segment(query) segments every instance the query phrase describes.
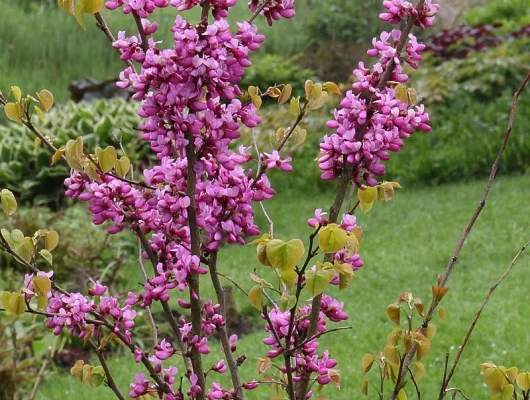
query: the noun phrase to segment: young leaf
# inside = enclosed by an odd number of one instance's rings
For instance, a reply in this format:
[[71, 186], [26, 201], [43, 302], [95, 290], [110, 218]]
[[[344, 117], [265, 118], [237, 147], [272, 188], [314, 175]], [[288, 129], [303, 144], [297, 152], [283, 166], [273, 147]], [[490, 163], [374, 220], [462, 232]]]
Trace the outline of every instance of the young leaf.
[[398, 325], [400, 324], [400, 313], [401, 309], [399, 305], [394, 303], [389, 305], [386, 310], [387, 317], [395, 324]]
[[125, 156], [122, 156], [117, 162], [115, 167], [117, 175], [121, 177], [125, 177], [129, 171], [131, 166], [130, 160]]
[[7, 117], [8, 118], [13, 121], [18, 122], [22, 122], [23, 111], [21, 105], [20, 107], [20, 103], [14, 103], [10, 102], [5, 105], [4, 110]]
[[104, 0], [81, 0], [81, 3], [83, 8], [85, 12], [90, 14], [94, 14], [100, 11], [102, 8], [104, 4]]
[[256, 284], [249, 292], [248, 297], [250, 304], [259, 310], [262, 311], [263, 307], [263, 290], [261, 286], [257, 285]]
[[54, 250], [57, 246], [59, 242], [59, 237], [58, 233], [54, 230], [50, 230], [46, 232], [45, 237], [45, 246], [46, 250], [50, 251], [50, 252]]
[[334, 253], [343, 249], [346, 245], [348, 237], [347, 232], [341, 228], [336, 224], [330, 224], [325, 227], [319, 231], [319, 246], [321, 250], [325, 253]]
[[399, 366], [400, 361], [399, 354], [398, 346], [386, 345], [383, 350], [383, 354], [385, 357], [388, 363], [395, 366]]
[[324, 292], [333, 278], [334, 276], [334, 271], [329, 269], [323, 269], [318, 271], [308, 270], [305, 274], [306, 281], [305, 279], [307, 289], [311, 293], [312, 297], [316, 297]]
[[288, 269], [281, 272], [280, 277], [282, 281], [283, 282], [284, 282], [288, 289], [292, 289], [298, 278], [298, 275], [294, 269]]
[[291, 98], [289, 110], [292, 115], [297, 116], [299, 115], [300, 111], [300, 96]]
[[43, 249], [39, 251], [39, 253], [50, 265], [51, 267], [53, 264], [53, 257], [51, 253], [47, 250], [45, 249]]
[[518, 386], [521, 390], [526, 391], [530, 390], [530, 372], [523, 372], [518, 374], [516, 378], [516, 382]]
[[363, 373], [365, 373], [369, 372], [373, 365], [375, 359], [373, 355], [369, 353], [368, 353], [363, 356], [361, 364]]
[[37, 93], [40, 103], [46, 113], [47, 112], [49, 111], [53, 105], [54, 101], [54, 97], [52, 93], [48, 90], [44, 89]]
[[83, 6], [80, 1], [74, 4], [74, 14], [75, 18], [78, 23], [83, 29], [84, 30], [86, 30], [84, 15], [84, 10]]
[[358, 198], [361, 203], [373, 203], [377, 198], [377, 188], [375, 187], [367, 187], [364, 189], [359, 189], [357, 192]]
[[91, 387], [94, 388], [98, 387], [102, 385], [105, 379], [105, 373], [102, 367], [101, 366], [97, 366], [92, 368], [91, 372], [92, 378], [91, 383], [92, 383]]
[[20, 87], [16, 86], [11, 86], [11, 91], [13, 94], [13, 96], [18, 103], [21, 99], [22, 94], [21, 91]]
[[274, 239], [269, 242], [266, 247], [266, 253], [268, 261], [270, 262], [272, 266], [283, 271], [294, 268], [302, 257], [305, 251], [302, 241], [298, 239], [292, 239], [288, 243], [278, 239]]
[[6, 215], [10, 216], [14, 214], [16, 212], [17, 208], [17, 202], [12, 192], [7, 189], [3, 189], [0, 193], [0, 197], [3, 210]]
[[60, 147], [62, 148], [57, 149], [57, 151], [53, 154], [51, 162], [51, 165], [54, 165], [64, 154], [66, 150], [66, 148], [64, 147]]
[[323, 84], [323, 89], [327, 91], [329, 93], [337, 94], [338, 95], [342, 95], [340, 89], [336, 83], [332, 82], [327, 82]]
[[20, 293], [16, 292], [11, 293], [9, 292], [3, 292], [1, 298], [2, 304], [8, 313], [16, 316], [20, 315], [24, 313], [26, 309], [24, 299], [24, 295]]
[[74, 12], [74, 5], [73, 0], [58, 0], [58, 4], [60, 8], [64, 11], [69, 14], [73, 14]]
[[117, 153], [115, 148], [111, 146], [107, 146], [103, 151], [100, 147], [96, 148], [96, 155], [98, 159], [99, 165], [103, 173], [107, 173], [113, 169], [117, 162]]
[[288, 101], [291, 96], [292, 92], [292, 87], [290, 84], [286, 84], [283, 88], [283, 89], [280, 96], [279, 95], [278, 102], [279, 104], [283, 104]]

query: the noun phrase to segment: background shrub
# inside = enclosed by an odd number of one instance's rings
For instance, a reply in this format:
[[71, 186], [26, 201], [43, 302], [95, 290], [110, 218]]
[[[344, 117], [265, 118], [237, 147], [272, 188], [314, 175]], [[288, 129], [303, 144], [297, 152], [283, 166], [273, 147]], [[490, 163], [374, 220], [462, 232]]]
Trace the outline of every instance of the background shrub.
[[[95, 150], [96, 146], [105, 147], [112, 144], [118, 147], [121, 142], [127, 154], [133, 163], [146, 158], [148, 153], [148, 144], [140, 140], [140, 135], [134, 129], [139, 123], [137, 112], [138, 104], [117, 98], [110, 101], [101, 100], [90, 103], [77, 103], [69, 102], [61, 106], [54, 107], [44, 121], [33, 120], [37, 128], [42, 134], [51, 138], [56, 147], [63, 145], [69, 140], [81, 135], [88, 148]], [[29, 138], [30, 133], [23, 125], [11, 123], [6, 126], [0, 126], [0, 186], [9, 188], [18, 194], [20, 200], [37, 204], [59, 204], [64, 200], [63, 180], [69, 173], [68, 165], [61, 163], [50, 167], [50, 153], [43, 146], [36, 149]]]

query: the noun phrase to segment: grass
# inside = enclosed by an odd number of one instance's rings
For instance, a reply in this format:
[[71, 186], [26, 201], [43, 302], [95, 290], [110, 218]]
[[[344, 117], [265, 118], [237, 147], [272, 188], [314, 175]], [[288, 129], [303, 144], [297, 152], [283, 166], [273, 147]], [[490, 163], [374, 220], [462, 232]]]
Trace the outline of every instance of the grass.
[[[44, 88], [51, 90], [59, 102], [65, 102], [69, 97], [67, 87], [69, 82], [88, 77], [104, 80], [115, 78], [124, 67], [117, 54], [101, 31], [95, 25], [95, 20], [86, 15], [86, 32], [75, 22], [74, 18], [59, 10], [56, 5], [46, 6], [39, 4], [24, 7], [10, 0], [0, 0], [0, 88], [7, 94], [11, 85], [19, 85], [26, 93], [32, 93]], [[267, 39], [262, 48], [263, 53], [293, 54], [303, 50], [306, 40], [301, 32], [307, 8], [300, 5], [296, 19], [278, 21], [271, 29], [262, 17], [257, 20], [260, 30], [266, 34]], [[123, 30], [130, 34], [136, 31], [133, 18], [118, 11], [112, 12], [104, 9], [103, 14], [114, 35]], [[158, 11], [155, 15], [160, 27], [156, 38], [168, 44], [173, 36], [169, 29], [173, 25], [176, 11], [172, 6]], [[245, 21], [252, 15], [245, 2], [239, 2], [230, 15], [229, 21], [234, 27], [236, 21]], [[197, 9], [182, 14], [191, 22], [200, 20]]]
[[[366, 264], [356, 275], [356, 281], [349, 290], [342, 292], [332, 289], [331, 294], [344, 303], [352, 330], [322, 337], [322, 349], [329, 348], [333, 357], [338, 358], [342, 379], [342, 391], [326, 388], [325, 395], [333, 399], [361, 398], [359, 388], [361, 380], [360, 361], [364, 353], [381, 351], [386, 343], [386, 335], [394, 328], [385, 315], [386, 306], [396, 300], [403, 291], [408, 291], [428, 302], [430, 298], [430, 289], [445, 266], [463, 227], [469, 218], [481, 194], [485, 182], [477, 181], [424, 189], [400, 190], [391, 203], [377, 203], [372, 212], [358, 217], [365, 234], [361, 254]], [[431, 352], [424, 361], [426, 375], [419, 384], [424, 398], [433, 398], [438, 393], [446, 351], [454, 355], [484, 295], [523, 244], [530, 238], [530, 225], [527, 215], [527, 200], [530, 194], [530, 175], [515, 177], [503, 177], [494, 184], [490, 199], [463, 251], [448, 285], [451, 289], [442, 304], [448, 310], [448, 318], [442, 322], [437, 319], [438, 332]], [[530, 368], [527, 357], [528, 275], [529, 258], [527, 254], [493, 296], [484, 313], [467, 348], [452, 385], [461, 388], [471, 399], [487, 397], [480, 372], [480, 363], [490, 360], [500, 365], [517, 366], [522, 370]], [[276, 236], [286, 239], [307, 237], [310, 232], [304, 221], [311, 216], [315, 207], [327, 207], [332, 199], [329, 193], [284, 192], [266, 206], [274, 221]], [[103, 387], [92, 391], [63, 372], [57, 372], [45, 381], [37, 398], [41, 400], [56, 400], [75, 396], [76, 400], [113, 399], [111, 391]], [[255, 268], [266, 276], [266, 269], [255, 262], [254, 247], [229, 246], [221, 252], [219, 259], [221, 271], [235, 279], [248, 289], [252, 283], [247, 275]], [[250, 357], [242, 369], [243, 378], [248, 380], [254, 377], [255, 357], [264, 355], [267, 349], [260, 343], [265, 334], [257, 332], [243, 338], [238, 346], [239, 354], [245, 353]], [[109, 361], [118, 383], [124, 392], [140, 367], [132, 363], [129, 356], [119, 355]], [[249, 399], [268, 399], [269, 391], [261, 389], [248, 394]], [[237, 292], [237, 303], [246, 308], [247, 300]], [[207, 367], [216, 359], [214, 355], [207, 358]], [[264, 218], [259, 214], [260, 225], [265, 226]], [[410, 398], [415, 398], [412, 388], [408, 388]], [[222, 376], [222, 381], [227, 382], [229, 376]], [[213, 294], [206, 289], [205, 297]], [[216, 354], [218, 345], [211, 346]]]

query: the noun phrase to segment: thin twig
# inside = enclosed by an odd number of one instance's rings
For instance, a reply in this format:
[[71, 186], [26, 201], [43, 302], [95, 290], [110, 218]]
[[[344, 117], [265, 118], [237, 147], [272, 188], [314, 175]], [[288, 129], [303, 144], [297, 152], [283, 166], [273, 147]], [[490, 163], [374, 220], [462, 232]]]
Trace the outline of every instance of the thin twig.
[[141, 17], [137, 14], [137, 12], [133, 10], [132, 13], [137, 27], [140, 35], [141, 40], [142, 48], [145, 54], [149, 49], [149, 42], [141, 21]]
[[[156, 347], [158, 344], [158, 330], [154, 321], [150, 306], [145, 307], [148, 317], [148, 323], [151, 329], [153, 337], [153, 347]], [[142, 247], [140, 239], [138, 237], [137, 242], [139, 254], [138, 255], [138, 264], [146, 283], [148, 282], [148, 278], [143, 262]]]
[[[488, 197], [499, 166], [503, 156], [513, 128], [513, 122], [515, 117], [517, 105], [519, 97], [530, 80], [530, 71], [514, 94], [509, 116], [508, 125], [499, 150], [495, 160], [491, 168], [490, 174], [483, 193], [479, 202], [471, 218], [467, 224], [458, 240], [456, 247], [445, 270], [438, 283], [439, 287], [444, 287], [457, 261], [463, 246], [473, 227], [485, 206]], [[429, 322], [433, 317], [435, 311], [439, 303], [438, 299], [433, 298], [420, 330], [424, 334]], [[410, 366], [416, 353], [416, 343], [413, 343], [404, 361], [406, 366]], [[394, 390], [388, 400], [395, 400], [397, 396]], [[403, 377], [398, 377], [399, 382]]]
[[97, 356], [102, 366], [105, 373], [105, 376], [108, 387], [115, 393], [116, 397], [120, 400], [125, 400], [124, 396], [119, 389], [115, 381], [109, 368], [105, 358], [102, 353], [102, 349], [98, 348], [98, 347], [92, 340], [88, 340], [90, 345], [96, 353]]
[[32, 390], [29, 400], [34, 400], [37, 393], [39, 387], [42, 381], [50, 358], [51, 357], [48, 353], [45, 357], [41, 367]]
[[421, 400], [421, 393], [419, 389], [418, 385], [412, 372], [412, 371], [408, 365], [407, 368], [407, 369], [411, 377], [411, 379], [415, 388], [418, 400]]
[[312, 341], [318, 339], [318, 338], [327, 334], [343, 330], [350, 330], [354, 328], [350, 326], [346, 326], [348, 327], [340, 327], [327, 330], [323, 332], [318, 333], [299, 344], [291, 349], [290, 350], [291, 352], [297, 350], [297, 349], [302, 347]]
[[224, 274], [217, 271], [216, 274], [222, 277], [230, 282], [243, 293], [247, 296], [248, 296], [248, 291], [247, 291], [244, 289], [236, 282], [231, 278]]
[[480, 317], [492, 294], [514, 268], [517, 261], [522, 254], [530, 244], [529, 240], [519, 251], [513, 259], [508, 267], [488, 291], [480, 307], [467, 331], [462, 344], [459, 346], [457, 354], [450, 370], [443, 384], [439, 399], [443, 399], [445, 396], [445, 389], [448, 385], [454, 374], [463, 352]]
[[256, 17], [259, 16], [259, 15], [267, 5], [269, 1], [270, 0], [262, 0], [260, 4], [259, 4], [257, 8], [248, 21], [251, 25], [252, 24]]
[[[105, 21], [102, 15], [98, 12], [93, 15], [94, 16], [97, 22], [97, 27], [101, 30], [102, 30], [112, 45], [116, 40], [113, 35]], [[125, 63], [135, 71], [135, 69], [134, 65], [131, 60], [124, 60]], [[118, 49], [117, 49], [121, 55], [122, 52]]]
[[[233, 356], [230, 346], [228, 334], [226, 325], [218, 328], [219, 332], [223, 351], [227, 360], [228, 365], [232, 381], [233, 387], [235, 391], [235, 400], [244, 400], [243, 393], [240, 382], [237, 363]], [[226, 309], [226, 303], [225, 292], [219, 280], [219, 277], [217, 271], [217, 251], [210, 254], [210, 262], [209, 264], [211, 280], [215, 290], [223, 319], [225, 321], [227, 320]]]

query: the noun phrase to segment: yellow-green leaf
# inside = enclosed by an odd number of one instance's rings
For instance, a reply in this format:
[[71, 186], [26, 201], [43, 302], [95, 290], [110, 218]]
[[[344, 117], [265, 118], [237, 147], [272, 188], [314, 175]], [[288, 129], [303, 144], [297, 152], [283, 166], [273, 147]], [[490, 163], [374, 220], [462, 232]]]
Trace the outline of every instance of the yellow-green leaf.
[[281, 280], [282, 280], [289, 289], [292, 289], [298, 278], [298, 275], [294, 269], [287, 269], [283, 271], [282, 271], [280, 275]]
[[70, 374], [77, 378], [80, 381], [82, 381], [83, 377], [83, 371], [84, 361], [82, 360], [77, 360], [70, 370]]
[[400, 84], [398, 84], [394, 89], [395, 93], [395, 97], [399, 100], [404, 103], [408, 103], [408, 94], [407, 89], [404, 85]]
[[84, 15], [84, 9], [80, 1], [74, 4], [74, 15], [76, 20], [81, 27], [85, 30], [86, 30]]
[[17, 208], [17, 202], [12, 192], [7, 189], [3, 189], [0, 193], [0, 197], [3, 210], [6, 215], [10, 216], [14, 214], [16, 212]]
[[62, 148], [57, 149], [57, 151], [53, 154], [51, 162], [51, 165], [53, 165], [64, 155], [66, 151], [65, 147], [60, 147]]
[[101, 171], [104, 173], [106, 173], [113, 169], [117, 162], [117, 153], [115, 148], [111, 146], [107, 146], [103, 151], [100, 147], [96, 148], [96, 153]]
[[318, 271], [308, 270], [305, 274], [305, 279], [306, 287], [313, 297], [315, 297], [323, 293], [327, 288], [334, 276], [334, 271], [329, 269], [323, 269]]
[[266, 242], [258, 244], [256, 250], [257, 254], [257, 258], [260, 263], [261, 264], [265, 266], [272, 266], [270, 262], [267, 257], [267, 253], [266, 250], [268, 242], [267, 240]]
[[21, 103], [14, 103], [10, 102], [5, 105], [4, 110], [6, 115], [9, 119], [19, 123], [22, 122], [23, 110], [20, 104]]
[[302, 241], [298, 239], [292, 239], [288, 243], [278, 239], [274, 239], [269, 242], [266, 247], [266, 255], [268, 260], [272, 266], [282, 271], [292, 269], [295, 267], [302, 257], [305, 251]]
[[21, 99], [22, 95], [20, 87], [16, 86], [11, 86], [11, 92], [12, 92], [15, 99], [18, 103]]
[[9, 292], [3, 292], [1, 298], [3, 307], [5, 308], [8, 313], [16, 316], [20, 315], [24, 313], [26, 308], [25, 306], [24, 295], [20, 293], [16, 292], [11, 293]]
[[85, 12], [90, 14], [94, 14], [100, 11], [102, 8], [104, 4], [104, 0], [81, 0], [81, 3], [83, 7]]
[[363, 356], [361, 364], [363, 373], [367, 373], [372, 367], [375, 359], [373, 355], [369, 353], [368, 353]]
[[369, 381], [365, 378], [363, 378], [361, 385], [361, 392], [363, 395], [368, 396], [368, 387]]
[[39, 251], [39, 253], [50, 265], [51, 267], [53, 264], [53, 257], [51, 253], [47, 250], [45, 249], [43, 249]]
[[401, 309], [399, 305], [394, 303], [389, 305], [386, 310], [387, 317], [395, 324], [398, 325], [400, 324], [400, 313]]
[[358, 198], [361, 203], [373, 203], [377, 198], [378, 193], [377, 192], [377, 188], [375, 187], [367, 187], [364, 189], [359, 189], [357, 192]]
[[400, 360], [398, 346], [386, 345], [383, 350], [383, 354], [385, 357], [387, 362], [392, 365], [395, 366], [399, 366]]
[[74, 13], [74, 5], [73, 0], [58, 0], [58, 4], [61, 9], [67, 13], [72, 14]]
[[327, 91], [329, 93], [337, 94], [338, 95], [342, 95], [342, 93], [340, 90], [340, 89], [336, 83], [332, 82], [327, 82], [323, 84], [323, 89]]
[[396, 398], [396, 400], [407, 400], [407, 396], [405, 391], [403, 390], [405, 389], [400, 389]]
[[127, 156], [122, 156], [117, 162], [115, 166], [116, 171], [117, 175], [121, 177], [125, 177], [129, 171], [131, 166], [131, 163]]
[[292, 87], [290, 84], [286, 84], [283, 88], [283, 89], [280, 96], [279, 95], [278, 102], [279, 104], [283, 104], [288, 101], [291, 96], [292, 92]]
[[6, 229], [1, 229], [1, 231], [2, 235], [7, 242], [10, 248], [14, 250], [15, 249], [19, 247], [23, 243], [24, 239], [24, 235], [21, 230], [16, 229], [10, 232]]
[[257, 285], [256, 285], [249, 291], [248, 296], [248, 297], [250, 304], [259, 310], [262, 311], [263, 305], [263, 290], [261, 286]]
[[94, 388], [98, 387], [102, 385], [105, 379], [105, 374], [104, 370], [101, 366], [97, 366], [92, 368], [91, 372], [92, 378], [92, 383], [91, 387]]
[[81, 172], [84, 170], [83, 163], [85, 159], [85, 156], [83, 152], [83, 141], [82, 137], [79, 137], [75, 140], [69, 140], [66, 145], [65, 151], [65, 155], [67, 162], [71, 168], [77, 170], [75, 171]]
[[361, 202], [359, 205], [360, 210], [364, 213], [366, 214], [367, 213], [373, 208], [374, 203], [365, 203]]
[[54, 250], [57, 246], [59, 242], [59, 234], [54, 230], [50, 230], [46, 232], [45, 237], [45, 248], [50, 252]]
[[43, 108], [46, 113], [50, 110], [54, 103], [54, 97], [52, 93], [48, 90], [44, 89], [37, 93], [40, 103]]
[[291, 98], [289, 110], [292, 115], [297, 116], [300, 112], [300, 96]]
[[526, 391], [530, 390], [530, 371], [526, 371], [528, 372], [523, 372], [518, 374], [516, 378], [516, 382], [518, 386], [521, 390]]
[[348, 237], [347, 232], [341, 228], [336, 224], [330, 224], [325, 227], [319, 231], [319, 246], [321, 250], [325, 253], [334, 253], [341, 250], [346, 246]]

